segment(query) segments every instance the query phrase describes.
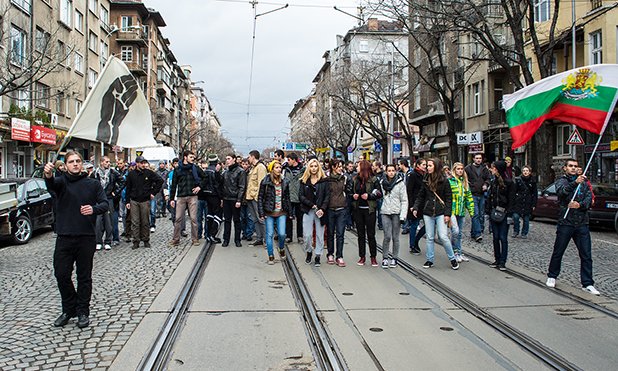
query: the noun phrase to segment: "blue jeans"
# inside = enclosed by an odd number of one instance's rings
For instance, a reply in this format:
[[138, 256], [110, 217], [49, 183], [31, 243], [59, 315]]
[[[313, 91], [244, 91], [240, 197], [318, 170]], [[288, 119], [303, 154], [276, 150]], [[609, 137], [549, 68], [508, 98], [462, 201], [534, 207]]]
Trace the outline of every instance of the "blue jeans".
[[592, 265], [591, 246], [591, 239], [588, 225], [584, 225], [577, 227], [565, 225], [557, 225], [556, 237], [548, 271], [548, 277], [552, 278], [556, 278], [560, 275], [562, 257], [571, 239], [574, 241], [580, 257], [580, 279], [583, 287], [594, 285]]
[[475, 238], [479, 236], [483, 233], [484, 229], [484, 214], [485, 216], [484, 207], [485, 199], [483, 195], [479, 196], [473, 196], [474, 206], [474, 215], [472, 218], [471, 233], [471, 237]]
[[451, 243], [455, 254], [461, 254], [462, 252], [461, 242], [462, 242], [463, 231], [465, 216], [451, 216]]
[[425, 225], [417, 232], [418, 225], [420, 224], [420, 218], [412, 218], [408, 220], [409, 236], [409, 246], [411, 250], [413, 247], [417, 247], [420, 240], [425, 233]]
[[198, 234], [198, 240], [208, 235], [207, 232], [206, 216], [208, 212], [207, 211], [207, 204], [206, 200], [198, 200], [197, 214]]
[[157, 206], [156, 196], [155, 198], [150, 200], [150, 227], [155, 227], [156, 225], [156, 204]]
[[448, 228], [444, 220], [444, 215], [439, 215], [432, 217], [424, 215], [423, 218], [425, 224], [427, 240], [426, 245], [426, 257], [427, 261], [434, 262], [434, 241], [436, 229], [438, 234], [438, 238], [442, 241], [445, 251], [449, 260], [455, 259], [450, 240], [448, 237]]
[[498, 264], [505, 264], [508, 256], [508, 232], [509, 226], [506, 217], [502, 222], [498, 223], [490, 220], [490, 225], [492, 229], [493, 239], [494, 256], [495, 260]]
[[246, 204], [242, 204], [240, 212], [241, 216], [241, 227], [243, 234], [246, 239], [251, 239], [254, 232], [254, 223], [249, 214], [248, 206]]
[[[343, 258], [344, 235], [345, 231], [347, 214], [347, 208], [337, 210], [331, 209], [328, 210], [328, 219], [327, 242], [328, 255], [335, 256], [336, 259]], [[335, 234], [336, 236], [336, 254], [335, 251]]]
[[274, 235], [275, 221], [277, 225], [278, 237], [279, 250], [283, 250], [285, 246], [286, 233], [285, 235], [286, 227], [286, 222], [287, 216], [284, 214], [276, 217], [270, 216], [266, 216], [265, 225], [266, 239], [266, 243], [267, 251], [269, 256], [274, 256], [273, 247], [273, 237]]
[[527, 236], [529, 232], [529, 225], [530, 215], [520, 215], [516, 213], [512, 214], [513, 219], [513, 223], [514, 233], [516, 234], [520, 234], [520, 223], [519, 225], [520, 217], [522, 220], [522, 226], [521, 235], [523, 236]]

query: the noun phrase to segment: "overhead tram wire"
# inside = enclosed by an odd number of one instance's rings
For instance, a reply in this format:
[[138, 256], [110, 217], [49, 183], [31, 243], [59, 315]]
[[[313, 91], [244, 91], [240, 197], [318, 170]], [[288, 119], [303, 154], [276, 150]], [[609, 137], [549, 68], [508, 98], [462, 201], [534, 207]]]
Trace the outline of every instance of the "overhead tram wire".
[[[289, 7], [306, 8], [331, 8], [332, 10], [333, 5], [326, 5], [304, 4], [288, 4]], [[255, 1], [242, 0], [216, 0], [214, 1], [221, 2], [238, 3], [251, 4]], [[287, 5], [284, 3], [268, 2], [264, 2], [260, 1], [259, 4], [269, 5], [282, 6]], [[352, 6], [338, 7], [342, 9], [346, 8], [351, 9], [357, 8]]]

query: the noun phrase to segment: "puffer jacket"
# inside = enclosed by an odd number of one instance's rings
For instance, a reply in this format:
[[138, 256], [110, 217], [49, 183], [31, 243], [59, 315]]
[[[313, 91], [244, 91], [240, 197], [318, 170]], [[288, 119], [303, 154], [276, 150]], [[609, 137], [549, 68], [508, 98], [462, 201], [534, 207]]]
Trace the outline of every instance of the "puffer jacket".
[[285, 166], [283, 170], [284, 178], [288, 179], [290, 186], [290, 201], [293, 203], [300, 203], [300, 180], [304, 172], [304, 168], [300, 163], [295, 166]]
[[410, 209], [412, 209], [417, 198], [423, 186], [423, 173], [422, 173], [414, 169], [409, 176], [407, 181], [406, 186], [408, 201], [408, 210], [407, 208], [408, 215], [408, 219], [416, 219], [422, 219], [422, 212], [420, 209], [416, 218], [413, 215]]
[[[382, 199], [382, 190], [380, 184], [378, 180], [375, 176], [370, 177], [367, 182], [364, 183], [364, 189], [363, 184], [358, 175], [354, 177], [352, 184], [351, 194], [357, 194], [361, 195], [367, 193], [368, 197], [367, 201], [369, 209], [369, 213], [374, 213], [377, 209], [377, 200]], [[354, 209], [358, 209], [360, 205], [360, 196], [358, 200], [353, 200], [352, 205]]]
[[450, 217], [452, 213], [452, 193], [449, 181], [446, 179], [438, 183], [435, 194], [432, 190], [430, 190], [426, 180], [424, 180], [423, 185], [414, 205], [414, 209], [418, 211], [422, 211], [423, 215], [434, 217], [441, 215], [448, 216]]
[[329, 185], [329, 208], [334, 210], [344, 208], [347, 206], [347, 198], [346, 194], [347, 178], [343, 175], [331, 174], [327, 178]]
[[308, 178], [307, 183], [301, 181], [300, 186], [300, 197], [301, 209], [303, 213], [308, 213], [312, 209], [314, 205], [320, 210], [326, 211], [329, 204], [329, 185], [327, 179], [325, 178], [319, 180], [315, 185]]
[[[276, 186], [272, 181], [270, 176], [266, 176], [261, 182], [258, 197], [258, 214], [262, 218], [273, 213], [275, 209], [276, 191]], [[284, 178], [281, 184], [282, 188], [281, 203], [282, 209], [282, 213], [289, 214], [291, 207], [290, 202], [289, 181]]]
[[400, 220], [405, 220], [407, 214], [408, 198], [404, 179], [402, 176], [396, 175], [395, 179], [395, 183], [391, 191], [389, 192], [384, 189], [384, 184], [386, 177], [384, 177], [381, 184], [382, 184], [383, 193], [382, 204], [380, 211], [382, 215], [393, 215], [400, 214]]
[[[560, 212], [558, 222], [559, 225], [565, 225], [578, 227], [580, 226], [589, 224], [589, 210], [592, 204], [592, 194], [589, 187], [584, 183], [578, 188], [575, 181], [576, 177], [574, 176], [571, 177], [564, 175], [556, 180], [556, 190], [560, 207]], [[574, 200], [580, 204], [580, 208], [576, 209], [571, 209], [565, 220], [564, 216], [571, 200], [577, 189], [577, 194]]]
[[522, 216], [527, 215], [531, 215], [533, 209], [536, 205], [538, 196], [536, 180], [531, 176], [527, 177], [516, 177], [514, 180], [516, 191], [515, 200], [512, 212]]
[[452, 195], [452, 215], [457, 216], [465, 216], [465, 211], [467, 210], [470, 216], [474, 216], [474, 201], [470, 189], [465, 189], [464, 186], [463, 179], [454, 176], [448, 179], [451, 187]]
[[244, 195], [246, 187], [246, 176], [244, 171], [240, 165], [233, 163], [223, 174], [223, 189], [222, 196], [224, 200], [232, 200], [238, 202], [242, 202]]

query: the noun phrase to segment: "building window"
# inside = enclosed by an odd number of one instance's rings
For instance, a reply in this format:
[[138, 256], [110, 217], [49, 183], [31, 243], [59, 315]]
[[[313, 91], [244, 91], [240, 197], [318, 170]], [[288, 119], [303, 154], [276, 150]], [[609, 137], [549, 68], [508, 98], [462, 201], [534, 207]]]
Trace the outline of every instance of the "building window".
[[550, 16], [550, 0], [534, 0], [534, 21], [537, 22], [544, 22], [549, 20]]
[[107, 44], [102, 40], [100, 40], [100, 70], [102, 70], [105, 65], [106, 64], [109, 53], [109, 48]]
[[102, 5], [101, 4], [100, 11], [100, 20], [104, 25], [107, 29], [109, 26], [109, 10], [107, 9]]
[[37, 106], [45, 109], [49, 109], [50, 89], [47, 85], [37, 82], [35, 88], [35, 102]]
[[20, 108], [24, 109], [28, 109], [29, 107], [30, 95], [28, 90], [24, 89], [18, 89], [20, 90], [13, 91], [11, 97], [11, 101], [10, 103], [19, 107]]
[[58, 40], [57, 45], [57, 57], [60, 64], [65, 65], [67, 60], [66, 57], [66, 46], [63, 41]]
[[76, 10], [75, 11], [75, 29], [81, 33], [83, 34], [83, 25], [84, 19], [83, 15], [80, 11]]
[[89, 10], [95, 14], [97, 14], [98, 6], [98, 0], [89, 0], [88, 2], [89, 6]]
[[83, 74], [84, 61], [83, 57], [80, 53], [76, 52], [75, 53], [74, 68], [77, 73]]
[[421, 85], [422, 84], [418, 83], [415, 88], [414, 91], [414, 105], [413, 107], [414, 111], [420, 110], [421, 108]]
[[132, 17], [130, 16], [122, 16], [121, 19], [121, 27], [120, 31], [122, 32], [126, 32], [129, 31], [132, 26]]
[[361, 40], [359, 43], [359, 51], [365, 53], [369, 51], [369, 45], [367, 40]]
[[602, 52], [602, 32], [600, 30], [590, 34], [591, 56], [591, 64], [599, 64], [603, 63]]
[[133, 60], [133, 47], [131, 46], [122, 46], [121, 49], [121, 60], [125, 62], [132, 62]]
[[476, 83], [472, 85], [472, 114], [475, 115], [479, 114], [481, 111], [481, 98], [480, 83]]
[[29, 14], [31, 14], [31, 0], [11, 0], [11, 4], [12, 3], [24, 11]]
[[566, 143], [570, 136], [571, 132], [571, 125], [560, 125], [556, 127], [556, 156], [565, 156], [570, 155], [571, 151], [571, 146], [567, 145]]
[[46, 32], [42, 29], [38, 27], [36, 28], [35, 43], [35, 49], [37, 52], [44, 53], [48, 50], [50, 39], [50, 34]]
[[96, 34], [94, 32], [90, 31], [89, 34], [89, 38], [88, 42], [89, 48], [90, 50], [96, 53], [97, 51], [98, 38]]
[[76, 99], [75, 104], [75, 110], [76, 116], [80, 111], [82, 106], [82, 102], [78, 99]]
[[88, 87], [90, 88], [94, 87], [94, 85], [98, 77], [98, 73], [94, 70], [91, 68], [89, 68], [88, 71]]
[[60, 21], [67, 26], [70, 27], [72, 26], [72, 21], [71, 23], [73, 10], [72, 4], [72, 0], [60, 0]]
[[65, 100], [65, 96], [63, 92], [58, 92], [55, 99], [56, 106], [55, 109], [58, 114], [64, 114], [66, 105]]
[[555, 54], [553, 54], [550, 63], [550, 72], [549, 70], [550, 75], [555, 75], [557, 72], [557, 59]]
[[26, 48], [27, 36], [25, 32], [11, 24], [10, 38], [11, 42], [10, 43], [11, 50], [10, 54], [11, 62], [18, 65], [22, 65], [25, 63], [26, 53]]

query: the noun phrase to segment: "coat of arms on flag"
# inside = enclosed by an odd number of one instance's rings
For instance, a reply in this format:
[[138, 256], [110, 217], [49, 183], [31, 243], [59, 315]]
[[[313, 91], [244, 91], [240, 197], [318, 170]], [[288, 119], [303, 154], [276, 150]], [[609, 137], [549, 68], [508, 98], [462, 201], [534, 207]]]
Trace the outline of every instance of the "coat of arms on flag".
[[82, 108], [72, 125], [67, 135], [94, 141], [102, 142], [111, 146], [120, 146], [128, 148], [157, 146], [152, 134], [152, 122], [150, 108], [141, 89], [124, 62], [111, 55], [99, 78], [90, 92]]

